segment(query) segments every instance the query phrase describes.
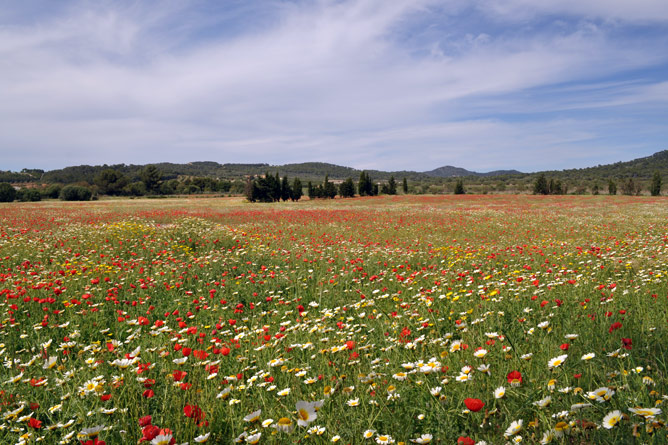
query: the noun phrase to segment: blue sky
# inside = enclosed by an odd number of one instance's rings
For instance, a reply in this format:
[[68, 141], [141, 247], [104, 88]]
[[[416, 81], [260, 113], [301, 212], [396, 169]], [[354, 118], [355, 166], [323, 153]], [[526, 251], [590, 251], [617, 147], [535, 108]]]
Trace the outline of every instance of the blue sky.
[[319, 161], [360, 168], [426, 171], [446, 164], [481, 171], [512, 168], [524, 171], [587, 167], [646, 156], [668, 148], [668, 9], [664, 0], [504, 0], [172, 1], [0, 1], [0, 170], [57, 169], [68, 165], [200, 161], [281, 163]]

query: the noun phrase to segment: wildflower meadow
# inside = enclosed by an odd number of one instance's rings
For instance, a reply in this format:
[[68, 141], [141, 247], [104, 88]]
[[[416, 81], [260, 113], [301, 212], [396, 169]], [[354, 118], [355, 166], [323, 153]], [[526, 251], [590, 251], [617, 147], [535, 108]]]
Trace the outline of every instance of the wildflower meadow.
[[345, 444], [666, 443], [667, 356], [668, 290], [668, 201], [660, 197], [584, 196], [401, 196], [251, 205], [238, 198], [115, 200], [81, 203], [46, 202], [1, 204], [0, 213], [0, 444], [51, 444], [340, 443]]

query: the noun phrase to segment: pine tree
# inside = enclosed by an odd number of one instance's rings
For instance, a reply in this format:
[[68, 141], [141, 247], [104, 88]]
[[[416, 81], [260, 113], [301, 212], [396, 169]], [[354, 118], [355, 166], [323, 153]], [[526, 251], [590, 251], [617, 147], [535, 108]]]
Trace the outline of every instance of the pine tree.
[[322, 197], [331, 199], [335, 198], [335, 197], [337, 193], [337, 189], [335, 185], [331, 182], [329, 181], [328, 176], [329, 175], [326, 175], [322, 187]]
[[610, 179], [608, 183], [608, 191], [609, 195], [616, 195], [617, 193], [617, 186], [615, 182], [611, 179]]
[[397, 193], [397, 187], [396, 182], [394, 178], [394, 176], [391, 176], [388, 182], [388, 194], [392, 195], [396, 195]]
[[462, 179], [458, 179], [455, 186], [454, 193], [455, 195], [465, 194], [465, 191]]
[[650, 191], [652, 196], [658, 196], [661, 194], [662, 180], [660, 173], [657, 171], [655, 171], [652, 180]]
[[302, 184], [299, 178], [295, 178], [291, 189], [291, 199], [294, 201], [299, 201], [303, 195]]
[[292, 193], [292, 191], [287, 176], [282, 177], [281, 186], [281, 199], [284, 201], [288, 201], [286, 200], [291, 199]]
[[548, 183], [544, 174], [540, 174], [537, 178], [534, 183], [534, 187], [533, 192], [535, 194], [541, 194], [545, 195], [549, 194]]
[[343, 198], [354, 197], [355, 193], [355, 186], [353, 182], [352, 178], [347, 178], [346, 180], [339, 185], [339, 195]]

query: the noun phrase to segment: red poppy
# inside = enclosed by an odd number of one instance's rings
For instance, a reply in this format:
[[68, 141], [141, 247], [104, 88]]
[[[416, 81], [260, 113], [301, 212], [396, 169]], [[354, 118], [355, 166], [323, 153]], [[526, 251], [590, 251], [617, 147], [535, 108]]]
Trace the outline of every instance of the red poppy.
[[475, 441], [472, 439], [468, 437], [466, 437], [460, 436], [457, 440], [457, 445], [475, 445]]
[[474, 398], [467, 398], [463, 401], [468, 409], [473, 412], [477, 412], [481, 410], [484, 406], [485, 405], [480, 399]]
[[522, 382], [522, 374], [518, 371], [515, 370], [508, 373], [507, 378], [508, 383], [512, 385], [513, 386], [519, 386]]
[[139, 424], [142, 428], [143, 427], [150, 425], [152, 421], [152, 416], [150, 415], [146, 415], [148, 416], [141, 417], [139, 420]]
[[628, 350], [631, 350], [632, 348], [632, 339], [630, 338], [622, 338], [623, 347]]

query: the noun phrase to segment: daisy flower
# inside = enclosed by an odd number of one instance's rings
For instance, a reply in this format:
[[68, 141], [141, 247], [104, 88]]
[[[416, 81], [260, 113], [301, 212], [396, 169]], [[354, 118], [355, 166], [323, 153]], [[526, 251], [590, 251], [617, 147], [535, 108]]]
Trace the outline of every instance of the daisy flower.
[[378, 435], [375, 440], [377, 443], [382, 445], [387, 444], [393, 444], [395, 441], [391, 436], [387, 435]]
[[548, 368], [553, 369], [562, 365], [569, 355], [565, 354], [557, 357], [553, 358], [548, 361]]
[[505, 387], [501, 386], [501, 387], [496, 388], [494, 392], [494, 395], [496, 399], [500, 399], [504, 397], [506, 393], [506, 391]]
[[296, 403], [296, 407], [298, 418], [298, 425], [304, 427], [308, 426], [312, 422], [317, 418], [317, 415], [314, 404], [309, 402], [303, 401], [299, 401]]
[[640, 416], [651, 419], [658, 415], [662, 414], [662, 410], [659, 408], [629, 408], [628, 410], [633, 413]]
[[348, 406], [353, 407], [358, 406], [359, 404], [359, 398], [354, 398], [356, 399], [351, 399], [346, 402]]
[[364, 439], [369, 439], [373, 437], [376, 431], [371, 429], [367, 429], [363, 434]]
[[513, 421], [510, 425], [506, 430], [504, 434], [504, 437], [508, 438], [518, 433], [522, 430], [523, 426], [523, 421], [524, 420], [520, 419], [519, 420]]
[[609, 413], [604, 417], [602, 422], [602, 426], [607, 429], [611, 429], [622, 419], [622, 415], [621, 411], [617, 410], [614, 410]]
[[584, 354], [581, 358], [581, 360], [586, 361], [588, 361], [592, 359], [596, 356], [595, 353], [586, 353], [588, 354]]
[[425, 433], [426, 434], [422, 434], [419, 438], [409, 440], [411, 441], [411, 442], [419, 444], [427, 444], [432, 442], [433, 437], [431, 434]]

